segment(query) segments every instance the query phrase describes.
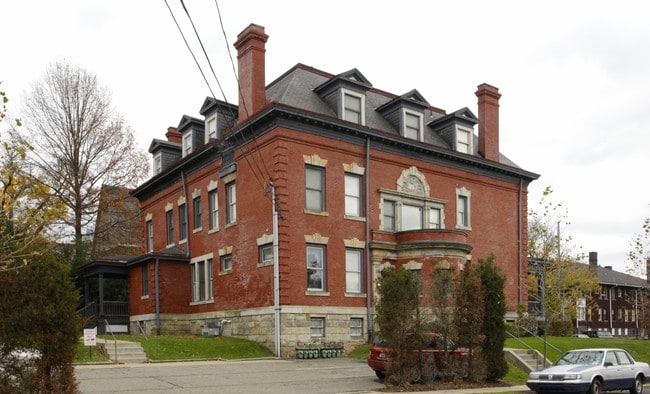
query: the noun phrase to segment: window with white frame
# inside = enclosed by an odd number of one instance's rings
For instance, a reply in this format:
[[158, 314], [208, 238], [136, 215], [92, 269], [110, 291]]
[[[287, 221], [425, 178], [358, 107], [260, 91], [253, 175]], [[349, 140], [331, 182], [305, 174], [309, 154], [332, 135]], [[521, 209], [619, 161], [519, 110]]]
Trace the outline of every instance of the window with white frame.
[[227, 254], [220, 256], [220, 268], [221, 272], [227, 272], [232, 271], [232, 255], [230, 254]]
[[325, 337], [325, 318], [323, 317], [311, 317], [310, 320], [310, 336], [313, 338], [320, 338]]
[[365, 101], [365, 97], [364, 95], [345, 90], [342, 90], [342, 105], [343, 111], [342, 118], [347, 121], [363, 125], [365, 124], [365, 113], [364, 109]]
[[173, 212], [172, 210], [168, 210], [167, 212], [166, 210], [166, 218], [167, 240], [167, 245], [172, 245], [174, 242], [174, 229]]
[[147, 297], [149, 294], [149, 275], [148, 264], [146, 263], [142, 265], [141, 275], [142, 273], [142, 297]]
[[346, 248], [346, 293], [361, 293], [363, 280], [362, 277], [362, 270], [363, 252], [361, 249], [351, 248]]
[[273, 245], [274, 244], [270, 243], [269, 244], [261, 245], [259, 247], [259, 264], [262, 265], [268, 265], [273, 264], [274, 256]]
[[457, 127], [456, 132], [456, 151], [463, 153], [472, 154], [472, 130]]
[[152, 165], [153, 171], [153, 175], [155, 175], [159, 174], [162, 170], [162, 159], [160, 151], [153, 156], [153, 167]]
[[149, 253], [153, 251], [153, 225], [152, 220], [148, 220], [146, 223], [147, 251]]
[[182, 147], [183, 157], [184, 157], [192, 153], [193, 149], [192, 142], [192, 132], [190, 131], [185, 133], [184, 133], [182, 137]]
[[188, 236], [187, 215], [187, 205], [184, 203], [179, 205], [179, 228], [180, 234], [179, 232], [180, 241], [186, 240]]
[[193, 214], [194, 226], [194, 230], [199, 230], [202, 226], [202, 222], [201, 201], [201, 196], [197, 196], [193, 198]]
[[305, 171], [306, 206], [306, 210], [319, 211], [325, 211], [325, 168], [306, 164]]
[[217, 229], [219, 224], [218, 221], [218, 197], [217, 190], [215, 189], [208, 192], [209, 210], [209, 229], [212, 230]]
[[391, 200], [384, 200], [383, 205], [383, 227], [384, 231], [388, 231], [392, 232], [396, 231], [396, 202]]
[[443, 209], [446, 201], [432, 198], [411, 198], [403, 194], [393, 194], [388, 191], [382, 191], [382, 197], [383, 201], [382, 206], [383, 230], [389, 232], [429, 229], [437, 229], [444, 228], [443, 223]]
[[420, 141], [422, 140], [423, 119], [421, 114], [405, 110], [403, 114], [404, 118], [404, 124], [403, 135], [408, 138]]
[[361, 337], [364, 335], [363, 326], [364, 319], [362, 318], [350, 318], [350, 336], [355, 337]]
[[456, 226], [460, 228], [464, 228], [466, 229], [471, 228], [471, 192], [464, 187], [456, 189], [457, 201], [456, 207], [457, 217], [457, 221]]
[[346, 173], [344, 181], [345, 187], [345, 215], [358, 217], [362, 216], [362, 193], [361, 189], [362, 185], [362, 179], [360, 175]]
[[211, 139], [215, 139], [218, 137], [217, 134], [217, 116], [215, 115], [206, 120], [205, 123], [205, 142], [208, 143]]
[[236, 201], [237, 203], [236, 194], [236, 187], [235, 182], [231, 182], [226, 185], [226, 199], [227, 207], [226, 216], [227, 224], [231, 224], [236, 223], [237, 218]]
[[313, 291], [326, 291], [326, 266], [325, 245], [308, 245], [306, 249], [307, 271], [307, 289]]
[[192, 259], [190, 263], [192, 286], [192, 302], [208, 301], [213, 299], [213, 259], [211, 258], [199, 257], [201, 258]]

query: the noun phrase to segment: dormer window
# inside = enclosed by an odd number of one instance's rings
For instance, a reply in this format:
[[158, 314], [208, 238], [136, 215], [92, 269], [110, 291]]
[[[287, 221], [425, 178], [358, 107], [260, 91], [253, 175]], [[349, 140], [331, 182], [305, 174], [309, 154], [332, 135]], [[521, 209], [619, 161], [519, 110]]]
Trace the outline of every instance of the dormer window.
[[365, 113], [364, 109], [365, 105], [365, 96], [346, 90], [342, 90], [342, 103], [343, 107], [342, 116], [343, 120], [363, 125], [365, 124]]
[[192, 132], [190, 131], [183, 134], [182, 141], [183, 157], [185, 157], [192, 153], [193, 148], [192, 143]]
[[161, 153], [159, 152], [153, 156], [153, 175], [156, 175], [160, 173], [162, 169], [162, 162]]
[[472, 130], [464, 128], [458, 127], [456, 129], [456, 150], [462, 153], [471, 154], [473, 153], [472, 144]]
[[212, 139], [216, 139], [218, 138], [217, 131], [217, 117], [216, 115], [206, 119], [205, 126], [206, 133], [205, 136], [205, 143], [207, 143]]
[[408, 110], [404, 110], [403, 115], [403, 135], [408, 138], [420, 141], [422, 140], [423, 120], [422, 115]]

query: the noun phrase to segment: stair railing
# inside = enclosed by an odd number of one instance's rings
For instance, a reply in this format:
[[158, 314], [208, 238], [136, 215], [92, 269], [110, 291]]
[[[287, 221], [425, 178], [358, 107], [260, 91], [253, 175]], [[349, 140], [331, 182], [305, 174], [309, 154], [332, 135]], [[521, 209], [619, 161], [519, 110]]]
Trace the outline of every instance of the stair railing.
[[[540, 361], [539, 352], [527, 343], [521, 340], [521, 339], [510, 332], [506, 330], [506, 334], [517, 341], [518, 343], [532, 352], [535, 357], [535, 361], [536, 363], [535, 370], [540, 369]], [[544, 367], [548, 366], [547, 360], [546, 359], [543, 361]], [[559, 351], [559, 349], [555, 348], [556, 349]]]
[[115, 358], [114, 362], [117, 363], [118, 363], [117, 341], [117, 340], [107, 319], [104, 319], [105, 326], [105, 330], [107, 330], [111, 335], [114, 341]]
[[142, 326], [140, 321], [137, 321], [137, 326], [140, 332], [141, 332], [145, 339], [145, 351], [147, 358], [147, 363], [149, 360], [148, 356], [149, 352], [149, 348], [148, 337], [143, 327]]

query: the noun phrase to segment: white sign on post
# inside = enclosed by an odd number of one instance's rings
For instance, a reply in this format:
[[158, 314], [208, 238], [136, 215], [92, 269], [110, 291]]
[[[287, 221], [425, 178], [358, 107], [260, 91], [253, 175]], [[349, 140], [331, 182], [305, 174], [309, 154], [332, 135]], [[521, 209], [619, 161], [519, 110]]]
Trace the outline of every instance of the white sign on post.
[[97, 327], [90, 329], [84, 329], [84, 345], [87, 346], [96, 346], [96, 339]]

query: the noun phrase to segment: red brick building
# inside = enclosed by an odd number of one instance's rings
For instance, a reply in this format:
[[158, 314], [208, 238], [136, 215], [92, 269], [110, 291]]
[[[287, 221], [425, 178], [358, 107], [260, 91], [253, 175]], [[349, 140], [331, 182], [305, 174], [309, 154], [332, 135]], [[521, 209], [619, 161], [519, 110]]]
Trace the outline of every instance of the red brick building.
[[507, 311], [514, 316], [517, 304], [526, 303], [526, 272], [527, 185], [539, 176], [517, 166], [499, 152], [498, 89], [484, 83], [477, 87], [478, 119], [467, 107], [449, 113], [429, 104], [416, 89], [399, 96], [378, 89], [356, 68], [336, 76], [299, 63], [267, 86], [265, 80], [265, 43], [268, 38], [263, 27], [251, 25], [240, 34], [235, 44], [238, 54], [240, 100], [237, 106], [207, 97], [200, 108], [201, 118], [183, 116], [177, 128], [168, 129], [166, 140], [153, 140], [150, 149], [154, 162], [154, 176], [132, 193], [140, 201], [144, 255], [129, 262], [130, 317], [133, 326], [139, 323], [158, 332], [220, 333], [257, 340], [285, 356], [293, 356], [299, 342], [337, 342], [348, 348], [365, 341], [372, 333], [374, 282], [382, 268], [389, 264], [418, 270], [425, 281], [432, 270], [430, 261], [445, 261], [453, 268], [493, 253], [506, 278]]

